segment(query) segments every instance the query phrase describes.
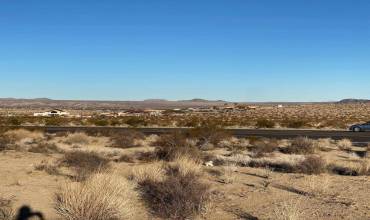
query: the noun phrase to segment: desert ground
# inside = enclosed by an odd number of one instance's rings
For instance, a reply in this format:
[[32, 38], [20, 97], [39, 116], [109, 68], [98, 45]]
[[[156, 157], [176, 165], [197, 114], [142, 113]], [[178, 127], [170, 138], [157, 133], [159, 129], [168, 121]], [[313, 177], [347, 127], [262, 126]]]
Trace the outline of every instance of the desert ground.
[[322, 219], [334, 220], [338, 219], [359, 220], [370, 219], [370, 161], [369, 148], [356, 146], [348, 140], [336, 140], [326, 139], [312, 140], [302, 137], [291, 140], [262, 139], [254, 137], [238, 139], [229, 135], [219, 128], [209, 127], [195, 128], [187, 133], [176, 133], [159, 136], [145, 136], [135, 131], [123, 133], [98, 134], [72, 133], [48, 134], [35, 131], [19, 130], [2, 131], [0, 142], [0, 220], [13, 219], [20, 207], [26, 205], [43, 214], [46, 219], [74, 220], [133, 219], [267, 219], [275, 220]]

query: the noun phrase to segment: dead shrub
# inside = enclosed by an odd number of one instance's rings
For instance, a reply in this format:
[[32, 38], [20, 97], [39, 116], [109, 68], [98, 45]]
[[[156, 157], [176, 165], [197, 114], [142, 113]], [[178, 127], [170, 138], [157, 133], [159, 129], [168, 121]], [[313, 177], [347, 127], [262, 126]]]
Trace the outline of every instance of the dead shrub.
[[87, 134], [80, 132], [76, 132], [78, 133], [69, 133], [65, 138], [64, 143], [71, 145], [86, 145], [90, 143], [90, 138]]
[[0, 220], [13, 220], [14, 217], [13, 204], [12, 198], [6, 198], [0, 197]]
[[109, 162], [109, 160], [103, 157], [102, 157], [95, 152], [73, 151], [71, 152], [67, 152], [60, 161], [62, 165], [73, 168], [76, 172], [76, 176], [75, 177], [77, 181], [82, 181], [86, 179], [92, 174], [98, 171], [106, 170], [110, 167]]
[[142, 191], [144, 199], [147, 205], [152, 211], [154, 215], [166, 219], [191, 219], [202, 212], [206, 207], [210, 199], [210, 195], [209, 186], [199, 180], [199, 176], [193, 172], [182, 172], [180, 167], [176, 166], [169, 166], [167, 169], [167, 176], [161, 181], [157, 181], [150, 178], [145, 178], [139, 181], [140, 190]]
[[140, 146], [139, 145], [137, 141], [140, 140], [142, 140], [145, 138], [144, 134], [136, 130], [124, 130], [124, 131], [111, 135], [113, 142], [112, 147], [117, 148], [128, 148]]
[[253, 147], [252, 148], [252, 153], [253, 153], [255, 157], [261, 157], [268, 153], [272, 153], [273, 152], [277, 149], [278, 145], [278, 144], [277, 140], [269, 140], [265, 139], [263, 140], [262, 140], [255, 142]]
[[8, 149], [8, 147], [10, 143], [9, 137], [8, 139], [6, 136], [0, 136], [0, 152]]
[[343, 151], [350, 151], [352, 148], [352, 141], [348, 139], [342, 139], [343, 140], [339, 140], [337, 143], [338, 148]]
[[298, 164], [296, 168], [297, 170], [296, 172], [313, 175], [311, 174], [318, 174], [322, 173], [326, 171], [326, 162], [321, 157], [313, 155], [308, 155], [310, 156], [306, 156], [306, 157], [302, 162]]
[[192, 158], [194, 158], [194, 160], [201, 160], [201, 153], [199, 149], [197, 147], [189, 145], [184, 134], [178, 132], [174, 132], [174, 133], [166, 135], [160, 136], [159, 138], [155, 144], [156, 146], [155, 153], [158, 159], [170, 161], [175, 159], [180, 156], [188, 156]]
[[259, 128], [274, 128], [276, 124], [275, 122], [270, 120], [264, 119], [258, 119], [256, 123], [256, 127]]
[[58, 165], [56, 164], [50, 164], [49, 162], [45, 161], [41, 161], [41, 163], [35, 166], [35, 169], [39, 171], [44, 171], [50, 175], [59, 175], [60, 173], [58, 167]]
[[291, 128], [300, 128], [304, 127], [308, 125], [308, 122], [304, 120], [300, 120], [296, 119], [298, 120], [285, 119], [282, 123], [283, 128], [284, 127]]
[[37, 153], [46, 154], [59, 153], [63, 152], [54, 144], [53, 144], [45, 142], [41, 142], [40, 144], [33, 146], [31, 146], [28, 150], [28, 152]]
[[57, 213], [66, 220], [108, 220], [131, 219], [138, 210], [139, 204], [138, 196], [134, 189], [135, 187], [133, 184], [124, 178], [117, 175], [109, 174], [95, 174], [86, 181], [81, 183], [70, 183], [63, 186], [55, 196], [55, 203], [54, 207]]
[[199, 127], [194, 128], [187, 132], [187, 137], [191, 139], [195, 139], [198, 140], [197, 146], [201, 147], [206, 146], [210, 144], [217, 146], [219, 145], [221, 141], [228, 139], [232, 137], [230, 133], [216, 124], [208, 122]]
[[364, 175], [365, 176], [370, 175], [370, 162], [368, 159], [364, 158], [358, 160], [349, 162], [341, 163], [335, 162], [328, 165], [328, 170], [329, 170], [333, 173], [340, 175], [351, 176], [360, 176]]
[[134, 161], [134, 160], [131, 156], [127, 155], [121, 155], [118, 159], [114, 160], [114, 161], [118, 163], [120, 162], [133, 163]]
[[313, 154], [315, 151], [315, 147], [314, 142], [310, 139], [306, 137], [298, 137], [294, 139], [293, 139], [292, 143], [285, 148], [281, 148], [281, 150], [283, 153], [296, 154]]
[[16, 130], [11, 130], [4, 133], [4, 136], [8, 137], [12, 142], [20, 141], [26, 139], [30, 140], [27, 142], [34, 142], [39, 141], [45, 138], [44, 134], [42, 132], [25, 130], [26, 129], [20, 129]]
[[135, 154], [135, 158], [140, 161], [147, 162], [152, 162], [158, 159], [157, 156], [156, 152], [150, 151], [145, 151], [143, 152], [136, 152]]

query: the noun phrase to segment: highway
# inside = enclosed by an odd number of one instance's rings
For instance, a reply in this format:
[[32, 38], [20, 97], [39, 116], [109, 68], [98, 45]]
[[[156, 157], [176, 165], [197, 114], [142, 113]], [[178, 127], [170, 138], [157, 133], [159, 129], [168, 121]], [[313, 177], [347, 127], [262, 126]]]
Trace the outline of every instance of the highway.
[[[331, 138], [336, 140], [341, 139], [347, 138], [355, 142], [370, 142], [370, 132], [358, 132], [358, 133], [342, 130], [311, 130], [289, 129], [227, 129], [231, 134], [237, 137], [252, 137], [250, 136], [282, 139], [293, 138], [297, 137], [302, 136], [314, 139], [325, 138]], [[168, 133], [175, 131], [184, 131], [190, 128], [135, 128], [113, 127], [72, 127], [42, 126], [9, 126], [7, 127], [1, 127], [3, 128], [20, 129], [18, 128], [31, 129], [42, 130], [48, 133], [69, 132], [83, 131], [94, 132], [102, 132], [113, 131], [117, 132], [126, 130], [135, 129], [147, 135], [154, 134], [158, 135]]]

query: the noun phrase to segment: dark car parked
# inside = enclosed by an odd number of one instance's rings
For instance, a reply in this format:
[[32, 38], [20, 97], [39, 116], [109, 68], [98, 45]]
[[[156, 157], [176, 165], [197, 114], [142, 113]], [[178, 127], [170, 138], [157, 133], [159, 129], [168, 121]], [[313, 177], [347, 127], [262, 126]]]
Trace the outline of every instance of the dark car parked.
[[359, 132], [370, 131], [370, 122], [366, 122], [368, 123], [360, 124], [353, 125], [348, 129], [351, 131], [355, 132]]

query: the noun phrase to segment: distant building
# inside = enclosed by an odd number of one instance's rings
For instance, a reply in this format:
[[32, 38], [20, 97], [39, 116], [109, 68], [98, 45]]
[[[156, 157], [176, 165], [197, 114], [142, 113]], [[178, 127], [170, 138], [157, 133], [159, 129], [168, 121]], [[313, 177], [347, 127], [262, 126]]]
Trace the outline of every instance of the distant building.
[[161, 116], [164, 110], [149, 109], [145, 109], [143, 112], [146, 114], [150, 115], [151, 116]]
[[71, 114], [69, 113], [59, 109], [53, 109], [55, 110], [48, 111], [46, 112], [36, 113], [32, 114], [36, 117], [45, 117], [62, 116], [68, 116]]

